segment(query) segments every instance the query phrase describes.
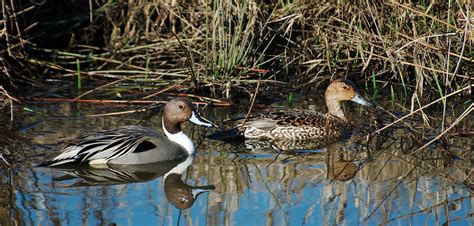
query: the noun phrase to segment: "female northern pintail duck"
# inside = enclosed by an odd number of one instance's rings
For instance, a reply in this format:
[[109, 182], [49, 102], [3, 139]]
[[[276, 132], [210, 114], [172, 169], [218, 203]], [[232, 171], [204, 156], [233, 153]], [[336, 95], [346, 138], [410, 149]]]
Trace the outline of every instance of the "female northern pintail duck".
[[331, 138], [329, 139], [340, 137], [342, 133], [349, 123], [345, 116], [340, 103], [342, 101], [350, 100], [365, 106], [372, 106], [373, 104], [361, 96], [352, 82], [345, 79], [336, 79], [327, 88], [325, 94], [325, 99], [328, 110], [328, 114], [323, 114], [311, 111], [280, 112], [263, 114], [249, 119], [245, 122], [237, 126], [240, 135], [242, 135], [246, 138], [255, 139], [268, 139], [272, 140], [279, 139], [288, 139], [301, 140]]
[[215, 125], [207, 120], [199, 116], [195, 111], [190, 101], [186, 98], [174, 98], [168, 102], [164, 108], [162, 120], [162, 125], [165, 136], [149, 128], [138, 126], [125, 126], [115, 129], [96, 133], [88, 136], [77, 143], [66, 146], [61, 154], [50, 161], [40, 164], [40, 166], [56, 166], [68, 164], [87, 164], [91, 165], [114, 164], [143, 164], [171, 160], [194, 154], [195, 146], [189, 137], [181, 131], [181, 124], [189, 120], [196, 124], [208, 127], [214, 127]]

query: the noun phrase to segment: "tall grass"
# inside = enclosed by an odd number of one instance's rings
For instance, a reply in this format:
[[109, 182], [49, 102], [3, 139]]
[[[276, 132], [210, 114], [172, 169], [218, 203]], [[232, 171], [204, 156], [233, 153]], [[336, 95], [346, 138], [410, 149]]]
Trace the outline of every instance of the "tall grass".
[[[242, 1], [235, 3], [227, 1], [213, 1], [211, 5], [203, 5], [205, 21], [200, 32], [192, 34], [188, 31], [183, 31], [187, 40], [195, 40], [187, 45], [195, 47], [188, 52], [193, 53], [197, 62], [191, 65], [198, 74], [200, 82], [212, 87], [217, 86], [223, 91], [229, 89], [228, 84], [232, 84], [232, 81], [245, 81], [241, 77], [249, 74], [249, 71], [258, 70], [262, 63], [269, 44], [259, 43], [259, 39], [269, 35], [265, 28], [266, 24], [262, 23], [262, 17], [256, 2], [252, 1]], [[178, 17], [181, 23], [189, 24], [192, 18]]]
[[[161, 0], [149, 1], [139, 0], [132, 4], [122, 0], [91, 3], [92, 12], [84, 12], [92, 20], [87, 27], [78, 27], [75, 38], [71, 43], [74, 51], [51, 52], [46, 49], [40, 49], [60, 56], [51, 63], [74, 70], [70, 65], [75, 64], [72, 55], [80, 56], [81, 63], [97, 72], [101, 70], [143, 70], [151, 76], [157, 71], [170, 72], [170, 78], [176, 70], [191, 81], [209, 86], [227, 87], [230, 81], [244, 81], [249, 78], [273, 78], [280, 81], [298, 83], [293, 86], [326, 84], [320, 82], [336, 77], [348, 77], [355, 80], [363, 80], [378, 83], [390, 82], [397, 89], [402, 88], [404, 96], [443, 93], [458, 89], [470, 81], [469, 77], [474, 61], [472, 57], [473, 27], [470, 1], [421, 1], [417, 3], [368, 1], [351, 2], [341, 1], [334, 3], [306, 3], [302, 1], [280, 1], [274, 5], [252, 0], [232, 2], [222, 0], [212, 1], [192, 1], [180, 4], [174, 1]], [[256, 69], [264, 69], [270, 73], [261, 73]], [[215, 97], [221, 96], [223, 92], [214, 92]], [[96, 45], [104, 42], [104, 46]]]
[[255, 8], [248, 5], [249, 1], [243, 1], [242, 5], [238, 2], [235, 6], [231, 3], [227, 1], [214, 1], [210, 17], [211, 19], [210, 23], [206, 25], [208, 33], [206, 39], [209, 44], [205, 46], [209, 61], [206, 64], [209, 68], [210, 75], [215, 79], [220, 79], [234, 76], [234, 72], [239, 65], [251, 65], [249, 57], [254, 48], [253, 41], [254, 28], [256, 21], [255, 17], [249, 18], [249, 20], [244, 22], [246, 18], [245, 14], [257, 14], [249, 10], [255, 10]]
[[78, 59], [76, 59], [77, 75], [77, 90], [79, 94], [81, 92], [82, 84], [81, 73], [80, 60]]
[[[132, 80], [144, 86], [149, 83], [156, 84], [158, 91], [143, 94], [147, 99], [178, 87], [216, 98], [248, 98], [255, 92], [256, 85], [261, 83], [259, 95], [276, 94], [273, 89], [266, 89], [269, 81], [290, 83], [290, 88], [279, 92], [282, 97], [298, 92], [302, 87], [323, 86], [336, 77], [347, 77], [358, 82], [366, 81], [368, 91], [379, 98], [385, 93], [393, 100], [409, 100], [413, 112], [431, 100], [440, 97], [445, 110], [448, 99], [442, 98], [462, 89], [461, 95], [470, 94], [474, 64], [473, 53], [474, 30], [471, 0], [445, 1], [343, 1], [310, 3], [302, 1], [280, 1], [276, 4], [264, 3], [255, 0], [231, 1], [218, 0], [214, 1], [193, 0], [179, 4], [175, 1], [163, 0], [146, 1], [138, 0], [132, 4], [123, 0], [86, 2], [76, 16], [68, 15], [74, 23], [66, 22], [58, 23], [54, 17], [45, 17], [53, 24], [73, 24], [67, 31], [74, 30], [74, 35], [67, 40], [68, 45], [60, 50], [33, 45], [30, 49], [32, 54], [14, 54], [11, 50], [21, 37], [30, 37], [41, 34], [41, 29], [26, 29], [36, 24], [32, 11], [44, 9], [36, 7], [28, 11], [20, 11], [29, 7], [28, 3], [15, 5], [19, 14], [13, 14], [15, 7], [3, 0], [3, 18], [17, 18], [3, 21], [8, 25], [1, 34], [1, 43], [9, 48], [1, 54], [26, 60], [25, 68], [37, 67], [61, 72], [68, 76], [78, 75], [83, 81], [89, 77], [118, 80], [128, 83], [127, 77], [143, 75]], [[4, 70], [0, 78], [9, 78], [8, 70]], [[60, 29], [55, 29], [57, 36], [61, 36]], [[64, 9], [65, 5], [57, 5], [58, 9]], [[424, 115], [427, 125], [430, 119]]]

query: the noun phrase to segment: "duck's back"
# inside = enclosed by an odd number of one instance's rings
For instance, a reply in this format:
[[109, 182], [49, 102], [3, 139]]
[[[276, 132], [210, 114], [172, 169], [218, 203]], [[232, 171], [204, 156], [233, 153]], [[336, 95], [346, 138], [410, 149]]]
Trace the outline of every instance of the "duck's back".
[[241, 131], [246, 138], [255, 139], [287, 139], [304, 140], [313, 139], [332, 138], [340, 136], [343, 129], [343, 123], [337, 117], [312, 111], [298, 110], [298, 111], [263, 114], [249, 120], [240, 126]]

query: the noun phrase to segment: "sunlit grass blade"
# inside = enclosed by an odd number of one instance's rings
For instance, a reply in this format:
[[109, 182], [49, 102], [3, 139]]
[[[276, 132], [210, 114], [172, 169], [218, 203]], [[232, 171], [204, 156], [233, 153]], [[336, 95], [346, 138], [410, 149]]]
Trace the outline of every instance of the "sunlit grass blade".
[[77, 77], [77, 89], [80, 94], [81, 91], [81, 86], [82, 88], [81, 81], [81, 72], [80, 61], [77, 57], [76, 61]]

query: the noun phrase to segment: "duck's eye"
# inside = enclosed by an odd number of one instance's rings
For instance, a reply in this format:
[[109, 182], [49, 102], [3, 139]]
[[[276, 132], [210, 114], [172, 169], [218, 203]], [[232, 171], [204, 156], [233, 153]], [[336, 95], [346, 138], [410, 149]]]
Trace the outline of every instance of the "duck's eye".
[[347, 90], [349, 87], [345, 84], [343, 84], [342, 87], [343, 89]]
[[179, 105], [179, 109], [184, 109], [184, 106], [183, 105]]

